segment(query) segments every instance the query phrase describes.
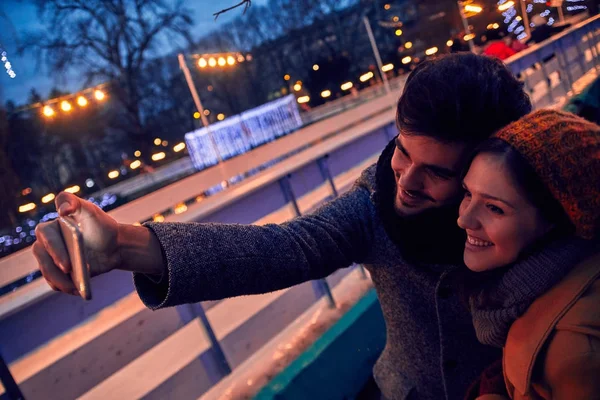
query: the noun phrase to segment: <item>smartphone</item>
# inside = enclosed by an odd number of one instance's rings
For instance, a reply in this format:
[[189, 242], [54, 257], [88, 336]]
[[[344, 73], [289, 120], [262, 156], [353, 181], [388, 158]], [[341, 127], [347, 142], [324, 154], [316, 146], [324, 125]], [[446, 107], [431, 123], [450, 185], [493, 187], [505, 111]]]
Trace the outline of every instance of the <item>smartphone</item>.
[[59, 217], [59, 224], [61, 228], [61, 232], [67, 248], [71, 264], [71, 277], [74, 284], [81, 297], [85, 300], [91, 300], [92, 296], [91, 289], [89, 267], [86, 261], [84, 249], [83, 235], [72, 217]]

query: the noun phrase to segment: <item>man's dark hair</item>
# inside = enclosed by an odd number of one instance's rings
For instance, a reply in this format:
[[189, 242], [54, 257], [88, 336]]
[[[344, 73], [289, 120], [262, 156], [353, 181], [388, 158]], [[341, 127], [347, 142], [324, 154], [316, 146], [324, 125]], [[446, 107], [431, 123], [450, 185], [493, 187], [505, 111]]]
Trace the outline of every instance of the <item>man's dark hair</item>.
[[465, 142], [476, 143], [491, 136], [495, 131], [529, 113], [532, 107], [529, 97], [523, 90], [523, 85], [502, 62], [494, 58], [466, 53], [446, 55], [423, 62], [409, 75], [402, 95], [398, 103], [396, 122], [401, 134], [430, 136], [443, 142]]

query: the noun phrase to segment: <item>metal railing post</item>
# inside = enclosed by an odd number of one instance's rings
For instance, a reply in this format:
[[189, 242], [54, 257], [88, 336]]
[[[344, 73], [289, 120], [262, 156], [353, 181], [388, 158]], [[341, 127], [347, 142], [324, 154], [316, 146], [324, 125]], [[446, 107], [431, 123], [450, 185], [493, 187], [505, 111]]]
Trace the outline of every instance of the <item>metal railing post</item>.
[[593, 30], [591, 27], [587, 29], [587, 33], [586, 36], [589, 49], [590, 49], [592, 60], [597, 71], [600, 70], [600, 67], [598, 57], [597, 45], [594, 37]]
[[289, 181], [291, 174], [287, 174], [289, 175], [282, 177], [279, 181], [280, 187], [283, 193], [285, 201], [291, 204], [294, 210], [295, 217], [297, 217], [302, 215], [293, 190]]
[[[288, 175], [283, 177], [279, 181], [281, 190], [282, 190], [285, 200], [291, 204], [297, 217], [302, 215], [298, 205], [297, 200], [290, 183], [289, 179], [292, 175]], [[329, 305], [332, 309], [336, 307], [336, 303], [328, 283], [325, 278], [318, 280], [314, 282], [317, 286], [313, 285], [313, 289], [317, 297], [319, 297], [324, 293], [328, 300]]]
[[547, 74], [547, 69], [545, 64], [539, 52], [538, 54], [537, 52], [536, 56], [541, 69], [541, 71], [546, 82], [547, 87], [548, 91], [548, 97], [550, 101], [550, 104], [553, 104], [554, 100], [552, 93], [552, 85], [550, 77], [548, 73]]
[[[327, 161], [329, 155], [325, 155], [325, 156], [317, 161], [323, 178], [328, 181], [334, 198], [337, 198], [339, 195], [330, 171]], [[364, 266], [361, 264], [357, 264], [360, 270], [362, 277], [366, 279], [367, 275]]]
[[14, 379], [9, 369], [2, 356], [0, 354], [0, 381], [4, 387], [9, 399], [12, 400], [24, 400], [25, 398], [21, 391], [18, 385]]
[[326, 155], [316, 161], [320, 170], [322, 176], [329, 184], [332, 194], [333, 198], [338, 198], [339, 194], [335, 185], [335, 183], [332, 177], [327, 163], [328, 155]]
[[568, 63], [568, 58], [560, 41], [556, 41], [553, 47], [557, 50], [555, 53], [557, 57], [557, 61], [560, 69], [564, 70], [564, 74], [566, 79], [563, 79], [562, 74], [560, 74], [562, 83], [565, 90], [565, 95], [568, 96], [569, 91], [574, 89], [574, 81], [571, 74], [570, 67]]
[[185, 304], [177, 307], [178, 313], [179, 313], [183, 323], [187, 323], [193, 319], [198, 318], [209, 341], [214, 355], [214, 358], [220, 373], [224, 376], [231, 374], [232, 369], [227, 358], [207, 316], [203, 306], [201, 303], [195, 303], [193, 304]]
[[527, 76], [525, 72], [526, 70], [522, 70], [521, 73], [523, 77], [523, 81], [524, 89], [525, 89], [527, 93], [533, 93], [533, 89], [529, 84], [528, 76]]
[[[578, 55], [578, 62], [580, 66], [582, 72], [582, 76], [586, 74], [587, 70], [586, 65], [585, 53], [581, 48], [581, 44], [579, 40], [574, 40], [575, 45]], [[592, 59], [594, 59], [593, 53], [592, 55]]]

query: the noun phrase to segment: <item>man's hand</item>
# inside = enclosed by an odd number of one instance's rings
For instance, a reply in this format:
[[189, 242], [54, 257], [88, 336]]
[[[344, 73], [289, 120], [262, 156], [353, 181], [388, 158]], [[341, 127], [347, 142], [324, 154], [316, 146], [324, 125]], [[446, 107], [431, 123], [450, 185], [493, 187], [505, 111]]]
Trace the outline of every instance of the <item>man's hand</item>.
[[[83, 236], [85, 256], [89, 266], [91, 277], [114, 270], [122, 263], [118, 240], [119, 232], [119, 224], [109, 215], [93, 204], [70, 193], [62, 192], [54, 199], [59, 216], [71, 216], [78, 226]], [[64, 240], [62, 236], [58, 220], [39, 224], [36, 228], [37, 241], [33, 244], [33, 253], [39, 263], [39, 269], [51, 288], [66, 293], [78, 295], [70, 276], [71, 264]]]

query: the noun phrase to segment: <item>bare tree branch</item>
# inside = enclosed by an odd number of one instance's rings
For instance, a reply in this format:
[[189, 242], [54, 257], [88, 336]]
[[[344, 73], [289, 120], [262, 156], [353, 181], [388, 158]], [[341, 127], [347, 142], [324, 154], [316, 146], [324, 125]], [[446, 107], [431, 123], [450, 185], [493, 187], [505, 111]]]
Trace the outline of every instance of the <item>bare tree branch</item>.
[[215, 16], [215, 20], [222, 14], [239, 7], [241, 6], [245, 6], [244, 9], [243, 14], [245, 14], [247, 10], [251, 5], [251, 0], [242, 0], [241, 2], [231, 7], [222, 10], [218, 12], [213, 14]]
[[154, 56], [161, 54], [160, 46], [172, 43], [178, 39], [184, 39], [187, 46], [191, 43], [189, 31], [192, 25], [190, 14], [181, 1], [171, 3], [160, 0], [132, 0], [128, 3], [122, 0], [34, 0], [46, 29], [29, 35], [23, 49], [33, 53], [49, 67], [57, 77], [72, 71], [82, 72], [88, 83], [96, 83], [102, 80], [111, 81], [114, 93], [113, 97], [121, 103], [126, 115], [121, 115], [131, 124], [125, 129], [141, 140], [147, 132], [142, 105], [144, 101], [145, 85], [142, 75], [148, 61]]

